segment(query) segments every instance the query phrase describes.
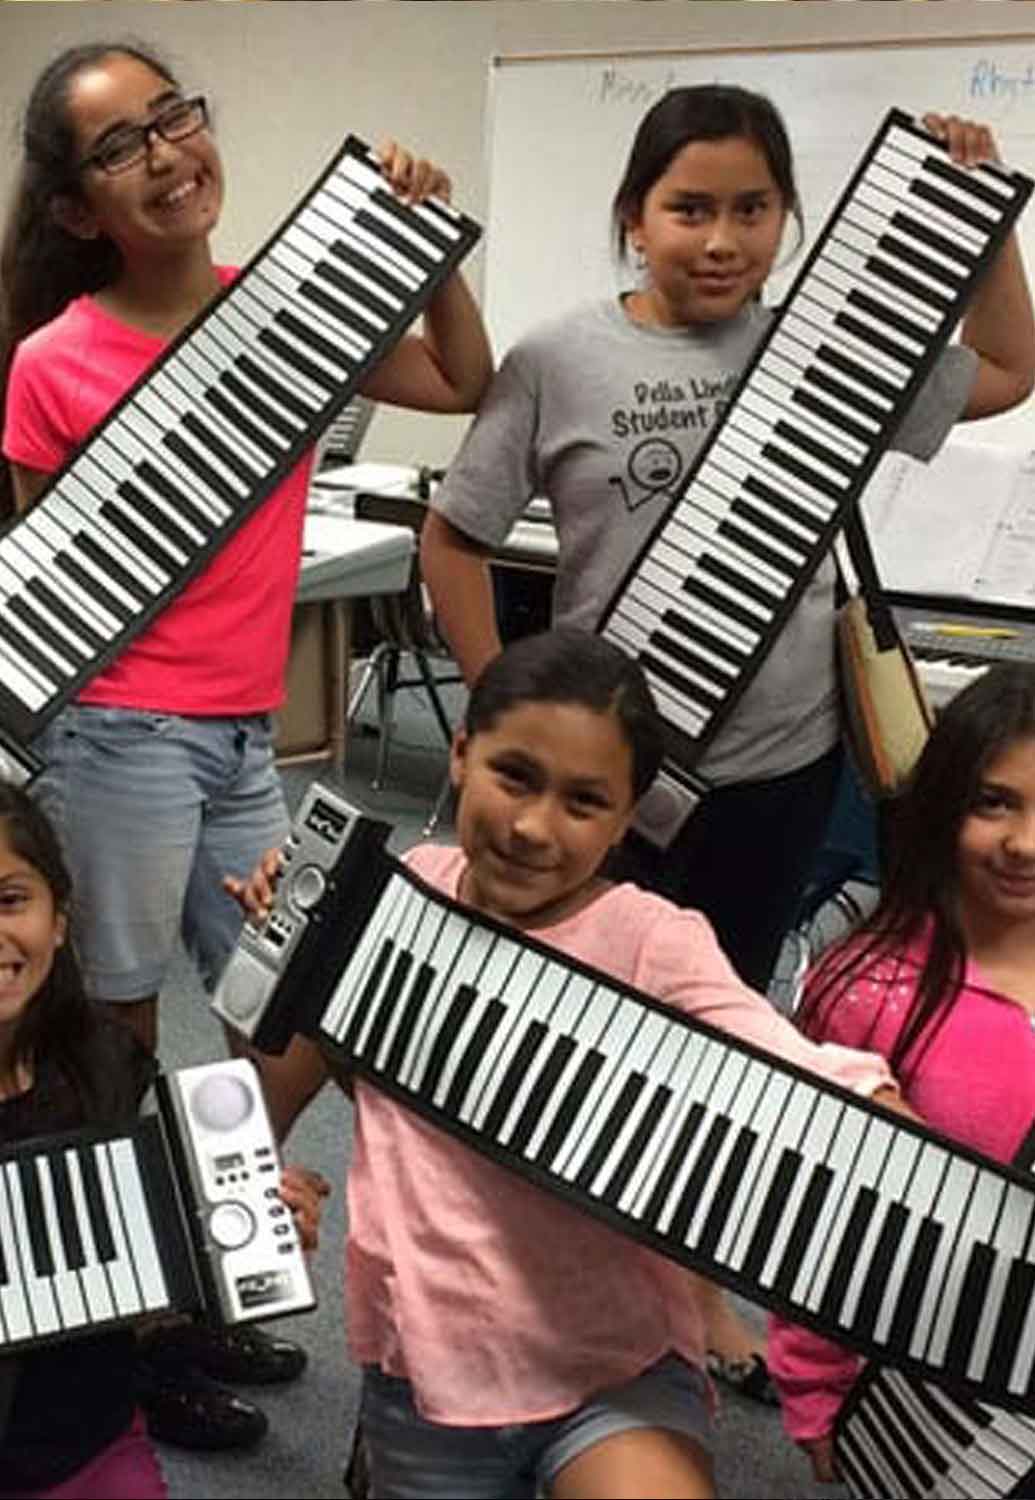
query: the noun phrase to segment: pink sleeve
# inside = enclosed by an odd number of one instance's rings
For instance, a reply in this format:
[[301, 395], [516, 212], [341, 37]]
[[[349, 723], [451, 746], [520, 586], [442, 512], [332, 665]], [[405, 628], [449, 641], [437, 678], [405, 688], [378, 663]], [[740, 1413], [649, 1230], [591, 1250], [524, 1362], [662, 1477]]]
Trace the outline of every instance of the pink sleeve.
[[45, 363], [35, 351], [19, 346], [14, 355], [7, 388], [3, 436], [3, 453], [11, 462], [47, 473], [59, 467], [70, 450], [70, 438], [61, 429], [58, 403], [46, 380]]
[[826, 1436], [832, 1429], [839, 1409], [859, 1374], [863, 1362], [859, 1357], [808, 1329], [770, 1313], [768, 1321], [766, 1361], [780, 1395], [784, 1427], [791, 1438], [797, 1442]]

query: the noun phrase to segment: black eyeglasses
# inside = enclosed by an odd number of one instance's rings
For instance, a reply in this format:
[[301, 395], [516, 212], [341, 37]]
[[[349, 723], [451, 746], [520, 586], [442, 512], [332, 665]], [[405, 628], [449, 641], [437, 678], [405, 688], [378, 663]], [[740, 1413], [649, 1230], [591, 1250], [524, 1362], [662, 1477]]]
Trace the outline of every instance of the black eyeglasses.
[[133, 168], [146, 158], [154, 135], [168, 142], [180, 142], [205, 128], [208, 123], [208, 112], [205, 97], [200, 96], [176, 100], [165, 107], [148, 123], [121, 129], [115, 132], [79, 162], [79, 170], [95, 166], [111, 176]]

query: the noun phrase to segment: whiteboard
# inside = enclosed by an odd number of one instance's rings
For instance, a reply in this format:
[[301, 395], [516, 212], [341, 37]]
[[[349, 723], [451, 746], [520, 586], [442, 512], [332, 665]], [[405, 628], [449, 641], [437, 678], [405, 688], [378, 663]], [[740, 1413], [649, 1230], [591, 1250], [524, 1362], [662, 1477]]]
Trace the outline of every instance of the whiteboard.
[[[735, 83], [766, 93], [782, 113], [791, 136], [806, 224], [806, 247], [822, 226], [889, 107], [918, 116], [929, 110], [981, 119], [993, 127], [1005, 164], [1035, 176], [1035, 37], [1030, 40], [994, 38], [963, 42], [612, 56], [586, 54], [535, 58], [498, 57], [489, 65], [489, 202], [485, 256], [485, 313], [498, 357], [531, 326], [590, 297], [613, 295], [633, 274], [616, 268], [611, 251], [610, 208], [639, 119], [668, 88], [693, 83]], [[1031, 444], [1035, 406], [1031, 400], [1010, 414], [978, 424], [982, 439]], [[786, 254], [769, 284], [767, 301], [780, 300], [804, 258]], [[1035, 269], [1035, 199], [1031, 200], [1018, 230], [1029, 277]]]

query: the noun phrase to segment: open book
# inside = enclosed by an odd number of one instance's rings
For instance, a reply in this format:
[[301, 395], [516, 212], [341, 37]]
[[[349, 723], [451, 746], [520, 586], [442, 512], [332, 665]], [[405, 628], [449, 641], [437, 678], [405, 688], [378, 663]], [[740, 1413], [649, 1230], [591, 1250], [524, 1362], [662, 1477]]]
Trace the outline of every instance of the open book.
[[1035, 451], [960, 439], [954, 436], [928, 465], [894, 452], [884, 457], [861, 498], [861, 506], [883, 589], [895, 593], [948, 596], [1016, 606], [1035, 606]]

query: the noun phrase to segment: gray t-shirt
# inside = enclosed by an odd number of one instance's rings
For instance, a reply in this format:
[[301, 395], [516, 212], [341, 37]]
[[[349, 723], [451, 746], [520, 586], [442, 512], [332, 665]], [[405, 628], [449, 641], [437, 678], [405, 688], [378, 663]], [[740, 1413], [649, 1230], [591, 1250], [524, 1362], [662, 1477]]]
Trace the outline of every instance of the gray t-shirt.
[[[560, 542], [554, 604], [554, 623], [593, 628], [658, 521], [683, 489], [700, 445], [716, 421], [773, 314], [756, 303], [722, 324], [670, 329], [633, 323], [616, 299], [586, 305], [535, 329], [508, 353], [432, 504], [456, 528], [488, 548], [498, 547], [532, 496], [548, 497]], [[830, 557], [823, 560], [757, 674], [700, 762], [699, 771], [715, 784], [770, 778], [801, 767], [831, 748], [838, 736], [833, 620], [834, 567]], [[964, 408], [977, 366], [973, 352], [954, 344], [943, 353], [895, 437], [895, 447], [925, 461], [934, 455]]]

